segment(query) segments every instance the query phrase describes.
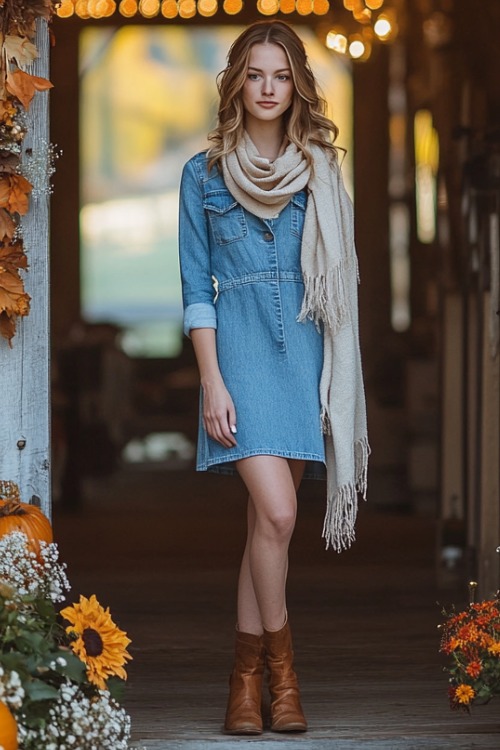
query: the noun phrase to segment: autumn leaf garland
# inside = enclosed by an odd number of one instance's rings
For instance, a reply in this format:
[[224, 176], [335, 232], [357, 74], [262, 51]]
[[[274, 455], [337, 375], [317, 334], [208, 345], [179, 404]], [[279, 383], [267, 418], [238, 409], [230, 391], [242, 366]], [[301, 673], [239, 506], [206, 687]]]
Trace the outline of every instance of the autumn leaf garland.
[[32, 75], [23, 69], [34, 61], [38, 54], [35, 43], [37, 17], [50, 20], [54, 9], [53, 0], [0, 0], [0, 335], [10, 342], [16, 331], [16, 319], [29, 313], [30, 297], [25, 290], [21, 273], [28, 265], [20, 230], [20, 217], [28, 211], [32, 184], [22, 175], [21, 164], [22, 141], [26, 133], [26, 113], [36, 92], [51, 88], [52, 84], [46, 79]]

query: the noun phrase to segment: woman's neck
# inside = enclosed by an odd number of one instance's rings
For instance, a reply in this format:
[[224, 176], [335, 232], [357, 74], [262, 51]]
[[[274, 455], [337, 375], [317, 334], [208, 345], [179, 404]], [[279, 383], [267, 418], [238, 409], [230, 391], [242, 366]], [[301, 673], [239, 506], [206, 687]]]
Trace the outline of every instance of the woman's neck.
[[267, 123], [256, 122], [248, 118], [245, 122], [245, 129], [256, 148], [261, 156], [273, 161], [277, 158], [281, 151], [284, 135], [284, 129], [281, 122], [273, 123], [275, 122]]

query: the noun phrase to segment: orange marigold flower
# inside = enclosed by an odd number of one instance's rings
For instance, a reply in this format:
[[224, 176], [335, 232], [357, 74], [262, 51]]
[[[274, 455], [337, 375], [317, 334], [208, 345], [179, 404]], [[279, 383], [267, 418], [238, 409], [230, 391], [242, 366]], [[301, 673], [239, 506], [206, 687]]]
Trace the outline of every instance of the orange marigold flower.
[[451, 627], [461, 622], [463, 622], [463, 620], [467, 618], [467, 612], [463, 611], [451, 617], [448, 624]]
[[500, 642], [496, 641], [491, 644], [488, 648], [488, 652], [493, 655], [496, 656], [500, 656]]
[[469, 623], [459, 628], [457, 635], [459, 639], [465, 643], [470, 642], [474, 642], [478, 640], [478, 635], [479, 635], [477, 627], [473, 623]]
[[461, 684], [455, 689], [454, 698], [457, 703], [464, 705], [469, 705], [473, 699], [475, 695], [474, 689], [470, 686], [465, 684]]
[[452, 637], [448, 642], [447, 646], [449, 650], [449, 652], [451, 652], [459, 648], [461, 644], [460, 640], [454, 637]]
[[480, 661], [476, 660], [470, 663], [466, 668], [466, 673], [473, 678], [477, 678], [480, 674], [482, 670], [482, 665]]
[[481, 627], [484, 627], [489, 625], [494, 615], [490, 613], [491, 614], [486, 614], [478, 615], [476, 618], [476, 624]]

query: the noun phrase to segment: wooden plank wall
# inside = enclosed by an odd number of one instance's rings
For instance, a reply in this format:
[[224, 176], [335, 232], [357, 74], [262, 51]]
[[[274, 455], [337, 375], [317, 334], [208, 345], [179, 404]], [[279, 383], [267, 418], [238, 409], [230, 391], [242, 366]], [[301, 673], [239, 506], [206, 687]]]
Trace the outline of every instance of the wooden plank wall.
[[[28, 114], [28, 132], [23, 143], [23, 161], [29, 158], [37, 161], [35, 184], [28, 214], [23, 218], [22, 228], [29, 265], [25, 280], [27, 290], [32, 298], [30, 315], [18, 323], [18, 331], [11, 350], [5, 341], [0, 341], [0, 480], [13, 480], [20, 486], [22, 500], [29, 501], [39, 498], [44, 512], [50, 514], [49, 365], [49, 322], [48, 245], [49, 201], [47, 179], [47, 170], [43, 170], [49, 142], [48, 93], [36, 93]], [[39, 22], [36, 44], [40, 55], [32, 67], [33, 75], [48, 78], [49, 39], [46, 22]]]

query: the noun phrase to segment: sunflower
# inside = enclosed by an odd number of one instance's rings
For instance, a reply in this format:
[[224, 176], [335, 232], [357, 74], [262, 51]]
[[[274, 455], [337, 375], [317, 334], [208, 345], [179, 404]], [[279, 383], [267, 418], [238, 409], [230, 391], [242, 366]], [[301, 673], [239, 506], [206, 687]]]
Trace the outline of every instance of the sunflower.
[[62, 610], [60, 615], [72, 624], [66, 628], [66, 632], [74, 637], [70, 647], [86, 666], [88, 680], [101, 689], [107, 689], [105, 680], [111, 676], [117, 676], [125, 680], [127, 676], [124, 665], [131, 657], [126, 648], [131, 642], [126, 633], [118, 628], [111, 618], [109, 608], [105, 609], [98, 602], [94, 594], [89, 599], [80, 595], [80, 602]]

